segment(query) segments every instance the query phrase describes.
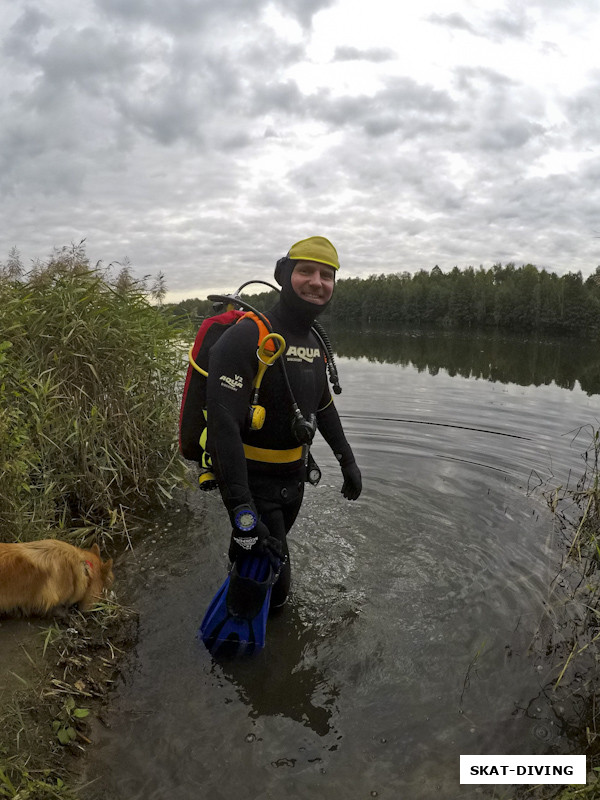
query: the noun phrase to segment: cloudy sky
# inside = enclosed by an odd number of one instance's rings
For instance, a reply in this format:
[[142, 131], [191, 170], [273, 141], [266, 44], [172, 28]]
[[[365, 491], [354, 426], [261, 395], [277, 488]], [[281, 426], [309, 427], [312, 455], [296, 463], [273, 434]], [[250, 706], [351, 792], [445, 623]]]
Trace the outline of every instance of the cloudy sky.
[[296, 240], [315, 234], [327, 235], [338, 247], [344, 276], [429, 269], [530, 262], [560, 274], [580, 270], [586, 277], [600, 264], [600, 0], [454, 0], [421, 0], [417, 3], [380, 0], [3, 0], [0, 51], [0, 260], [16, 245], [25, 263], [85, 237], [91, 261], [131, 261], [135, 275], [165, 273], [171, 299], [204, 295], [213, 288], [231, 289], [251, 277], [271, 279], [274, 262]]

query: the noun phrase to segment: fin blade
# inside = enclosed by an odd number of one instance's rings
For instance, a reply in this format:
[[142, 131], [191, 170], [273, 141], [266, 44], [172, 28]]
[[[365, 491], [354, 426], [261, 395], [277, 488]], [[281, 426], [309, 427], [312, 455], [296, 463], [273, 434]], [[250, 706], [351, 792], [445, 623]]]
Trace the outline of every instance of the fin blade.
[[[266, 631], [274, 573], [268, 558], [261, 556], [250, 556], [242, 561], [238, 569], [234, 568], [217, 592], [210, 603], [199, 628], [198, 635], [213, 656], [219, 655], [236, 656], [253, 653], [265, 647]], [[248, 592], [256, 591], [255, 601], [250, 603], [251, 617], [242, 611], [238, 614], [232, 613], [231, 593], [232, 577], [234, 584], [240, 578], [243, 589], [242, 593], [244, 601]]]

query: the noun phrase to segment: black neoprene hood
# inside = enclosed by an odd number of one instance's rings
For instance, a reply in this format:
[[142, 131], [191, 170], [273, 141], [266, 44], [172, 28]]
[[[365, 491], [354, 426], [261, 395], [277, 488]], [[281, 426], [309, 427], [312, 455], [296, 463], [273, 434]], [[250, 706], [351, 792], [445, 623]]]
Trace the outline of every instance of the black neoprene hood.
[[291, 278], [293, 271], [298, 261], [287, 258], [278, 262], [276, 269], [276, 279], [282, 288], [280, 296], [280, 303], [283, 309], [299, 322], [302, 322], [310, 325], [314, 319], [322, 313], [328, 306], [332, 298], [324, 304], [317, 304], [308, 302], [299, 296], [292, 287]]

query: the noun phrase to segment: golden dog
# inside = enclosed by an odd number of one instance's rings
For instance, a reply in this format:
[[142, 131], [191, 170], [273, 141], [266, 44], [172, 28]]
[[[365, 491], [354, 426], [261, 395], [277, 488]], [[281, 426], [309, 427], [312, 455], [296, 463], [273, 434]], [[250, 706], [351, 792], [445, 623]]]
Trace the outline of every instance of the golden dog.
[[44, 615], [58, 607], [77, 604], [80, 610], [87, 611], [102, 596], [104, 589], [110, 588], [114, 579], [112, 568], [112, 559], [102, 562], [98, 545], [94, 544], [90, 550], [85, 550], [60, 540], [49, 539], [25, 543], [0, 543], [0, 614], [20, 611], [26, 615], [36, 614]]

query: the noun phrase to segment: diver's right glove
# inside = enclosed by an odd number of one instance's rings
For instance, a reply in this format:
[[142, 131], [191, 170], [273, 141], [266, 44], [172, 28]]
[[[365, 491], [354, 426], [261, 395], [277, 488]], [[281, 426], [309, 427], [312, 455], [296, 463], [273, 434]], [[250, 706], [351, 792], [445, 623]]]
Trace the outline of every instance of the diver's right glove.
[[272, 536], [267, 526], [260, 520], [254, 507], [249, 504], [244, 504], [234, 508], [230, 513], [233, 526], [232, 542], [229, 553], [231, 560], [235, 560], [246, 555], [266, 555], [276, 569], [283, 556], [282, 546], [278, 539]]
[[349, 500], [356, 500], [360, 496], [362, 489], [362, 479], [360, 470], [355, 462], [354, 462], [341, 467], [344, 480], [341, 491], [344, 497]]

